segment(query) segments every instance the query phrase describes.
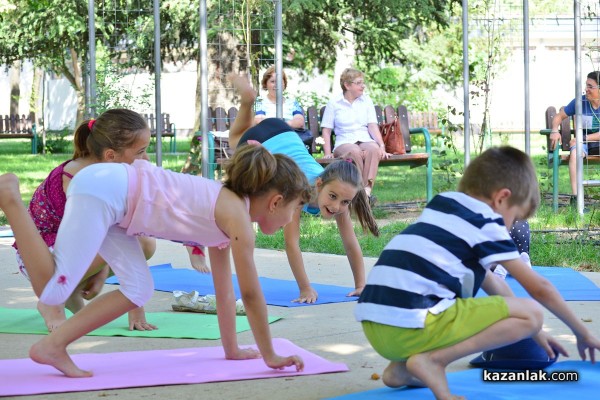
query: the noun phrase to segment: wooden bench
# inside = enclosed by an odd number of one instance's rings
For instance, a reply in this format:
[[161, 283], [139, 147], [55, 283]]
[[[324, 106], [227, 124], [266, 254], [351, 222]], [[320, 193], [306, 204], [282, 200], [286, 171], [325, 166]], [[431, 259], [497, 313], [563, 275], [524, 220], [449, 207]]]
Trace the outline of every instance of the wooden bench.
[[[162, 127], [161, 138], [170, 138], [170, 152], [175, 154], [176, 150], [176, 129], [175, 124], [170, 121], [170, 115], [166, 113], [162, 113]], [[149, 126], [151, 133], [152, 137], [156, 137], [156, 119], [154, 114], [143, 114], [144, 117]]]
[[[409, 128], [409, 114], [405, 106], [401, 105], [397, 109], [389, 105], [382, 108], [379, 106], [375, 106], [377, 116], [379, 123], [384, 122], [393, 122], [397, 116], [399, 119], [401, 128], [404, 138], [406, 154], [400, 155], [392, 155], [388, 158], [380, 161], [380, 166], [396, 165], [407, 166], [411, 168], [422, 166], [426, 166], [426, 196], [428, 202], [433, 197], [432, 166], [432, 157], [430, 133], [427, 127], [421, 127]], [[324, 110], [324, 106], [318, 113], [315, 107], [309, 107], [307, 110], [307, 116], [308, 128], [312, 133], [315, 139], [320, 136], [320, 122]], [[411, 140], [411, 135], [423, 135], [425, 146], [425, 152], [413, 152]], [[318, 158], [316, 161], [325, 166], [337, 159], [330, 159]]]
[[30, 113], [29, 116], [15, 114], [0, 116], [0, 139], [24, 138], [31, 139], [31, 154], [37, 154], [38, 139], [36, 130], [35, 117], [35, 113]]
[[410, 129], [417, 128], [427, 128], [430, 134], [440, 134], [444, 132], [440, 127], [437, 114], [436, 112], [412, 111], [408, 115], [409, 127]]
[[[552, 203], [554, 211], [557, 211], [558, 207], [559, 184], [558, 181], [559, 174], [558, 169], [560, 165], [568, 165], [570, 156], [570, 142], [575, 133], [574, 129], [571, 128], [571, 119], [567, 118], [562, 121], [559, 127], [559, 132], [561, 136], [560, 142], [552, 152], [550, 152], [550, 136], [552, 125], [552, 121], [557, 113], [555, 107], [551, 106], [546, 109], [545, 115], [546, 129], [540, 130], [540, 134], [547, 136], [547, 147], [549, 155], [548, 160], [548, 165], [552, 167], [553, 171], [552, 188], [553, 192]], [[589, 155], [583, 160], [587, 164], [592, 164], [600, 163], [600, 156]], [[600, 186], [600, 181], [584, 180], [583, 187]]]

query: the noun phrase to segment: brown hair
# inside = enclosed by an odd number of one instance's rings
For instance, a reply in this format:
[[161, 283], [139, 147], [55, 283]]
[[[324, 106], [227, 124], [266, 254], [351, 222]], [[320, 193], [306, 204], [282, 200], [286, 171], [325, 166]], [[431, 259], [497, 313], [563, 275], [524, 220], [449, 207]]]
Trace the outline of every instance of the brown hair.
[[346, 83], [352, 83], [355, 79], [360, 77], [364, 77], [364, 75], [362, 71], [352, 68], [346, 68], [342, 73], [340, 77], [340, 84], [343, 92], [344, 94], [347, 90], [345, 86]]
[[84, 157], [91, 155], [101, 161], [105, 149], [112, 149], [118, 152], [130, 147], [136, 140], [141, 130], [148, 129], [148, 126], [144, 118], [136, 112], [126, 109], [112, 109], [104, 112], [95, 120], [86, 120], [78, 127], [74, 135], [74, 150], [73, 159]]
[[519, 219], [527, 219], [534, 214], [540, 203], [540, 192], [534, 166], [527, 154], [510, 146], [502, 146], [488, 149], [478, 156], [468, 165], [458, 186], [458, 190], [469, 195], [490, 199], [495, 192], [506, 187], [511, 191], [508, 205], [523, 205], [526, 209], [526, 215], [518, 216]]
[[339, 181], [347, 183], [358, 189], [357, 195], [353, 199], [349, 207], [351, 212], [354, 211], [364, 232], [368, 230], [375, 236], [379, 236], [379, 230], [368, 201], [368, 197], [364, 189], [361, 175], [357, 167], [352, 160], [338, 160], [329, 164], [319, 176], [322, 182], [323, 186], [333, 181]]
[[282, 154], [272, 154], [262, 146], [241, 145], [236, 151], [225, 167], [227, 176], [224, 182], [224, 186], [240, 196], [257, 196], [275, 190], [283, 196], [284, 204], [300, 197], [305, 204], [310, 200], [312, 189], [305, 175], [291, 158]]
[[[274, 75], [276, 74], [275, 67], [276, 66], [272, 66], [267, 69], [263, 75], [261, 82], [261, 86], [263, 90], [267, 90], [267, 83], [270, 78]], [[282, 70], [282, 76], [283, 89], [284, 91], [287, 87], [287, 77], [285, 71]]]

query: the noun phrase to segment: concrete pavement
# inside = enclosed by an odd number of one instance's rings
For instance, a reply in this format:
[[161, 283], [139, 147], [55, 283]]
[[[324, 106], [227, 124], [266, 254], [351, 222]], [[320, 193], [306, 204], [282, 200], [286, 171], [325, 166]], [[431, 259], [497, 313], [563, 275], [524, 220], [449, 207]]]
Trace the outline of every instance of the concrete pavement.
[[[372, 373], [381, 374], [387, 363], [371, 349], [353, 315], [354, 302], [307, 307], [289, 308], [269, 306], [269, 314], [283, 316], [282, 320], [270, 325], [272, 337], [283, 337], [308, 350], [331, 361], [347, 363], [350, 372], [298, 377], [201, 384], [124, 389], [36, 396], [22, 396], [18, 399], [59, 399], [72, 400], [114, 396], [120, 400], [141, 399], [197, 398], [216, 399], [259, 399], [280, 397], [291, 400], [319, 399], [375, 389], [383, 386], [381, 380], [371, 380]], [[70, 346], [70, 353], [109, 352], [213, 346], [219, 346], [221, 341], [209, 340], [128, 338], [124, 337], [84, 337]], [[19, 274], [11, 247], [12, 239], [0, 239], [0, 307], [35, 308], [36, 299], [28, 281]], [[345, 256], [304, 253], [308, 274], [312, 282], [347, 286], [353, 286], [352, 275]], [[258, 249], [254, 254], [260, 276], [289, 280], [293, 278], [284, 252]], [[39, 339], [39, 335], [0, 334], [0, 358], [25, 358], [31, 345]], [[177, 268], [188, 268], [187, 254], [181, 245], [159, 240], [156, 255], [149, 261], [150, 265], [170, 263]], [[561, 339], [571, 354], [571, 359], [577, 359], [574, 335], [556, 318], [546, 312], [546, 329]], [[587, 321], [600, 336], [600, 319], [598, 315], [598, 303], [577, 301], [568, 303], [579, 317]], [[171, 293], [155, 292], [145, 310], [154, 312], [171, 310]], [[466, 369], [471, 356], [451, 364], [449, 371]], [[238, 334], [239, 344], [254, 344], [251, 331]], [[600, 286], [600, 273], [586, 273], [596, 284]], [[368, 257], [365, 261], [369, 271], [376, 259]], [[115, 286], [107, 285], [104, 290], [115, 290]], [[297, 293], [290, 293], [291, 300]], [[211, 367], [199, 365], [199, 369]]]

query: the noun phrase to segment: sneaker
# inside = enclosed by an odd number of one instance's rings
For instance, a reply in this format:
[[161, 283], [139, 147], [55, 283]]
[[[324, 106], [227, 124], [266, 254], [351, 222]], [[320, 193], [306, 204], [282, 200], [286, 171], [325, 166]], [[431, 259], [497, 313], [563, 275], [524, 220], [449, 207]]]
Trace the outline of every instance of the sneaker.
[[525, 252], [522, 252], [520, 256], [521, 260], [526, 263], [529, 268], [532, 268], [532, 265], [530, 259], [529, 254]]
[[492, 270], [493, 273], [503, 279], [505, 279], [508, 274], [508, 272], [502, 265], [498, 264]]
[[[206, 313], [211, 314], [217, 314], [216, 296], [212, 294], [202, 296], [201, 297], [197, 291], [193, 291], [189, 293], [182, 291], [173, 291], [174, 301], [171, 308], [175, 311], [186, 311]], [[236, 315], [246, 315], [244, 304], [240, 298], [236, 302]]]

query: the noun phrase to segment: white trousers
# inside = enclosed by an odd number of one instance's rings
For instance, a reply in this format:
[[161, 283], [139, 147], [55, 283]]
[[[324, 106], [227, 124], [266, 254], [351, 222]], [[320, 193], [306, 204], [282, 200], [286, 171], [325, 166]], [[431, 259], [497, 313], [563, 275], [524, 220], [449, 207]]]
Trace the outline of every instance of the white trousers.
[[64, 303], [77, 287], [96, 255], [100, 255], [112, 269], [121, 284], [119, 290], [132, 302], [141, 307], [152, 295], [154, 288], [152, 277], [149, 271], [145, 257], [137, 238], [126, 234], [125, 229], [118, 226], [127, 209], [128, 178], [126, 169], [123, 165], [108, 163], [98, 163], [85, 168], [74, 177], [68, 188], [65, 213], [60, 225], [54, 247], [55, 273], [46, 286], [40, 298], [43, 303], [50, 305], [56, 305]]

